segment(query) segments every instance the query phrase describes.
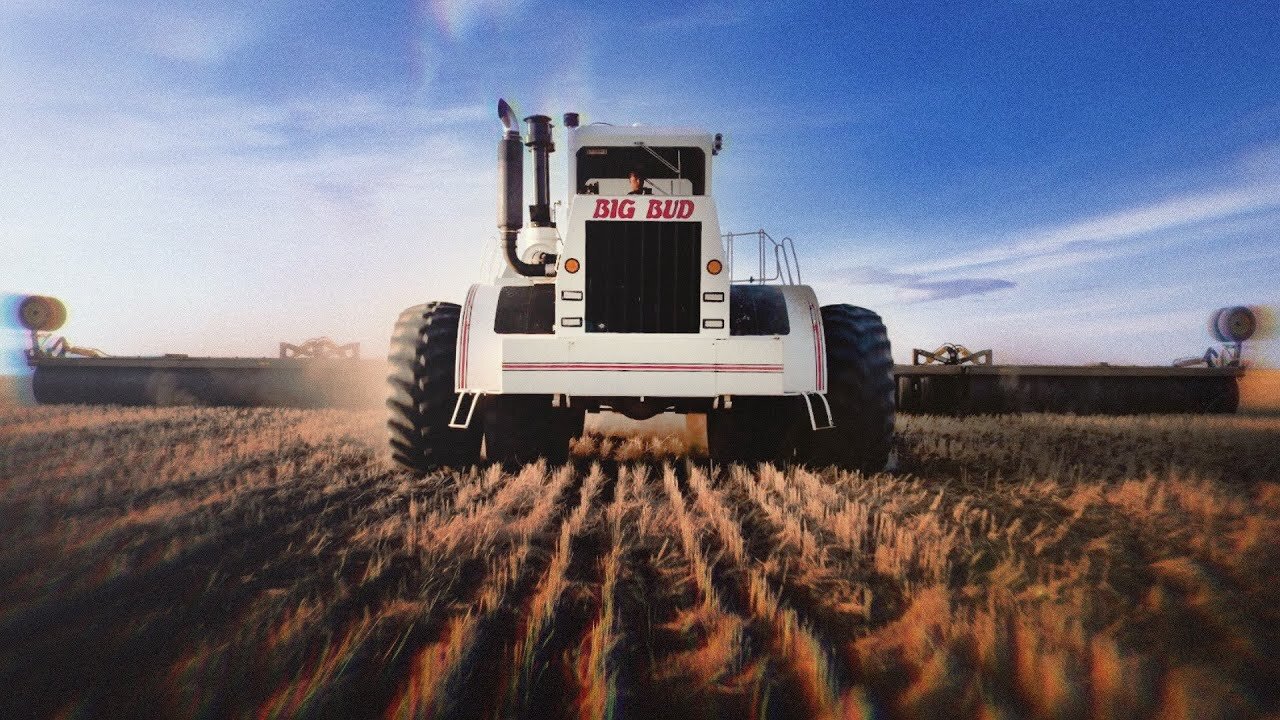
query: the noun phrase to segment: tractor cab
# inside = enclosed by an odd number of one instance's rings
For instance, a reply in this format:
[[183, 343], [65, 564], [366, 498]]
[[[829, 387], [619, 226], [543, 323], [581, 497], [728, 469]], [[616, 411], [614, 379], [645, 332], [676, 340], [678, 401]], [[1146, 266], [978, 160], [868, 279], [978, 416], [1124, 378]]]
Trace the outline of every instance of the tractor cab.
[[572, 198], [567, 216], [558, 224], [559, 262], [556, 274], [556, 336], [611, 334], [661, 334], [727, 336], [729, 281], [715, 205], [710, 194], [710, 161], [717, 148], [715, 135], [694, 129], [599, 125], [574, 127], [571, 114], [567, 135], [568, 182]]
[[[621, 127], [597, 124], [583, 127], [569, 127], [569, 194], [618, 196], [632, 194], [672, 197], [702, 196], [710, 194], [710, 160], [720, 146], [716, 136], [696, 129], [633, 127]], [[639, 190], [633, 191], [631, 181], [633, 173], [643, 182]]]

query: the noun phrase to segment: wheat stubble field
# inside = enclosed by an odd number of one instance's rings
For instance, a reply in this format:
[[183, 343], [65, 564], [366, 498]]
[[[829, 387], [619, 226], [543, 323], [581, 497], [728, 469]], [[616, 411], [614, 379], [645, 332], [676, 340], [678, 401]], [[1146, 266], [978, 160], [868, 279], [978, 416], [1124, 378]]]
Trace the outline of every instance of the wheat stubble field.
[[1273, 716], [1280, 710], [1280, 419], [1261, 417], [1086, 418], [1082, 417], [899, 418], [899, 472], [869, 477], [823, 469], [711, 466], [681, 438], [588, 436], [575, 441], [572, 464], [412, 477], [384, 464], [381, 413], [173, 408], [4, 407], [0, 417], [0, 717], [802, 717], [1181, 718]]

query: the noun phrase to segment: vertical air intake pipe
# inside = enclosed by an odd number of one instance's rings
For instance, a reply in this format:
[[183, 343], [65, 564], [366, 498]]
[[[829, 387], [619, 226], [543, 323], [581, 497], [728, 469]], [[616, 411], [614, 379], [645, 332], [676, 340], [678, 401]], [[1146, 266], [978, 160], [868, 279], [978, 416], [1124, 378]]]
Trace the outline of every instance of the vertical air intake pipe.
[[534, 115], [524, 118], [529, 126], [528, 146], [532, 149], [534, 159], [535, 203], [530, 206], [530, 225], [537, 227], [550, 227], [554, 226], [550, 219], [550, 201], [549, 156], [554, 150], [551, 119], [543, 115]]
[[498, 227], [502, 235], [502, 241], [505, 258], [514, 271], [523, 276], [546, 276], [550, 274], [549, 267], [554, 265], [555, 257], [550, 258], [547, 264], [527, 263], [520, 258], [517, 251], [517, 235], [523, 224], [523, 161], [524, 147], [515, 114], [509, 104], [500, 98], [498, 105], [498, 114], [504, 126], [505, 131], [498, 147], [498, 168], [499, 180], [498, 203]]

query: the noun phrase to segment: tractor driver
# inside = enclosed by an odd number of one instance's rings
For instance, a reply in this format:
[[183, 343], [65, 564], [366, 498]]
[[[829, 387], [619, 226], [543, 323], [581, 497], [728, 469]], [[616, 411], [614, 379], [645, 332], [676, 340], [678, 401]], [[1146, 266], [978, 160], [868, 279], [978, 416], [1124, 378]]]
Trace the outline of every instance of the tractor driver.
[[633, 167], [629, 172], [630, 190], [629, 195], [648, 195], [652, 194], [651, 189], [644, 187], [645, 183], [645, 179], [641, 168], [637, 167]]

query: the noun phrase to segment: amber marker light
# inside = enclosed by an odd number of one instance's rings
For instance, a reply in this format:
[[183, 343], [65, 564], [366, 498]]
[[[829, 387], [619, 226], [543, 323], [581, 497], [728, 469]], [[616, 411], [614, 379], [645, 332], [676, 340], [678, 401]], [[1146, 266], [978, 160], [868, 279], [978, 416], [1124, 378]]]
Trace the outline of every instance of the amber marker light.
[[720, 260], [716, 259], [712, 259], [707, 264], [707, 271], [714, 276], [720, 274], [723, 269], [723, 266]]
[[564, 269], [571, 274], [578, 272], [580, 268], [580, 262], [575, 258], [568, 258], [564, 264]]

